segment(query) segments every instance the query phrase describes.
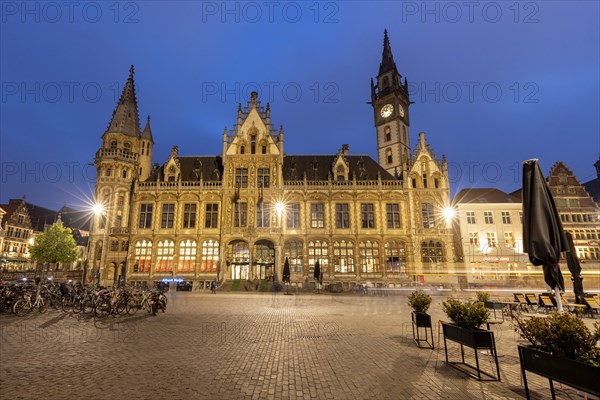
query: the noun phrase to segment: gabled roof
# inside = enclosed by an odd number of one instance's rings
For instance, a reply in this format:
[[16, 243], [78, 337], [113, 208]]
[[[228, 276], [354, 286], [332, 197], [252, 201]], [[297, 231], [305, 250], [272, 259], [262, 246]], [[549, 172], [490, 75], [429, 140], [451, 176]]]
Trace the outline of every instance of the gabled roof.
[[[180, 174], [182, 181], [199, 181], [201, 176], [204, 181], [221, 181], [223, 170], [222, 160], [221, 156], [178, 156], [177, 158], [179, 162], [181, 174]], [[164, 176], [165, 163], [161, 166], [155, 165], [147, 181], [160, 181]]]
[[[305, 173], [308, 181], [324, 181], [328, 180], [337, 155], [286, 155], [284, 158], [283, 173], [283, 180], [303, 180]], [[350, 168], [348, 177], [351, 181], [355, 175], [357, 180], [377, 180], [380, 173], [382, 180], [397, 180], [395, 178], [368, 155], [343, 155], [344, 158]]]
[[507, 203], [520, 204], [521, 202], [520, 198], [504, 192], [498, 189], [492, 188], [471, 188], [467, 189], [462, 189], [454, 198], [452, 204], [492, 204]]
[[3, 227], [5, 226], [5, 222], [10, 219], [12, 215], [17, 209], [19, 205], [20, 204], [11, 203], [7, 204], [0, 204], [0, 206], [5, 212], [6, 213], [2, 215], [2, 219], [0, 223]]
[[[26, 206], [28, 210], [32, 227], [34, 231], [40, 232], [44, 231], [46, 225], [51, 225], [57, 220], [59, 212], [32, 204], [26, 202]], [[9, 201], [21, 201], [19, 200], [11, 200]]]

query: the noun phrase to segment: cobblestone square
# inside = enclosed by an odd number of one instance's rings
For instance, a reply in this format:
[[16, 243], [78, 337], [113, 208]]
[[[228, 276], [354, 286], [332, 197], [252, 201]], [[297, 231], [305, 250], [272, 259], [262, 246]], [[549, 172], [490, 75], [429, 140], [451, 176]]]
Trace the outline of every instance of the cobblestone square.
[[[7, 315], [0, 315], [0, 399], [268, 399], [523, 399], [525, 390], [521, 387], [517, 347], [518, 339], [508, 321], [493, 327], [496, 337], [501, 375], [501, 382], [480, 382], [446, 366], [442, 338], [434, 328], [435, 350], [418, 349], [412, 340], [409, 309], [406, 296], [368, 296], [320, 294], [276, 295], [248, 293], [215, 295], [177, 292], [169, 295], [167, 313], [153, 317], [141, 311], [134, 316], [123, 316], [101, 320], [51, 311], [43, 315], [33, 314], [23, 318]], [[533, 399], [549, 399], [548, 380], [528, 373]], [[431, 310], [433, 323], [445, 318], [440, 308], [443, 297], [435, 295]], [[581, 399], [575, 391], [556, 384], [558, 399]], [[491, 369], [493, 360], [481, 353], [480, 360], [483, 369]], [[458, 345], [448, 343], [450, 357], [458, 357]]]

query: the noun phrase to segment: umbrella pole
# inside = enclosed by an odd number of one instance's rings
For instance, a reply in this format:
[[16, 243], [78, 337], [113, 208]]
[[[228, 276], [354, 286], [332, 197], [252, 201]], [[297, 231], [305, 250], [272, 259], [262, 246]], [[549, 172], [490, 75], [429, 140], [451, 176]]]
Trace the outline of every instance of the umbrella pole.
[[547, 287], [549, 291], [554, 293], [554, 297], [556, 301], [557, 306], [557, 310], [560, 314], [561, 313], [565, 310], [563, 310], [562, 300], [560, 294], [561, 293], [559, 288], [558, 287], [552, 288], [551, 287], [547, 285]]

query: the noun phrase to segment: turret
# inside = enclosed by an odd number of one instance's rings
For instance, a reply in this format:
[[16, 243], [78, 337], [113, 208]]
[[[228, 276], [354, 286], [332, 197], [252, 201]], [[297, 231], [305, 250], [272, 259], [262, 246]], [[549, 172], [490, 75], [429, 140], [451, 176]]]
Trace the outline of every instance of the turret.
[[154, 143], [151, 129], [150, 124], [150, 116], [148, 116], [146, 125], [144, 129], [140, 138], [140, 150], [139, 173], [139, 177], [140, 181], [146, 180], [150, 175], [151, 171], [153, 147]]

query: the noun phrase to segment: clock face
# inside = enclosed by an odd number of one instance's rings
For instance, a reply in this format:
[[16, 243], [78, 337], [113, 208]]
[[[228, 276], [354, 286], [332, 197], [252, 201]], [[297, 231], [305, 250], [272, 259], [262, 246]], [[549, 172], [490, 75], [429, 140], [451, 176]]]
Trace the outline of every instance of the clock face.
[[390, 116], [393, 112], [393, 106], [390, 104], [385, 104], [381, 109], [380, 113], [383, 118], [386, 118]]
[[405, 111], [402, 105], [399, 105], [399, 113], [401, 117], [404, 117], [405, 115]]

